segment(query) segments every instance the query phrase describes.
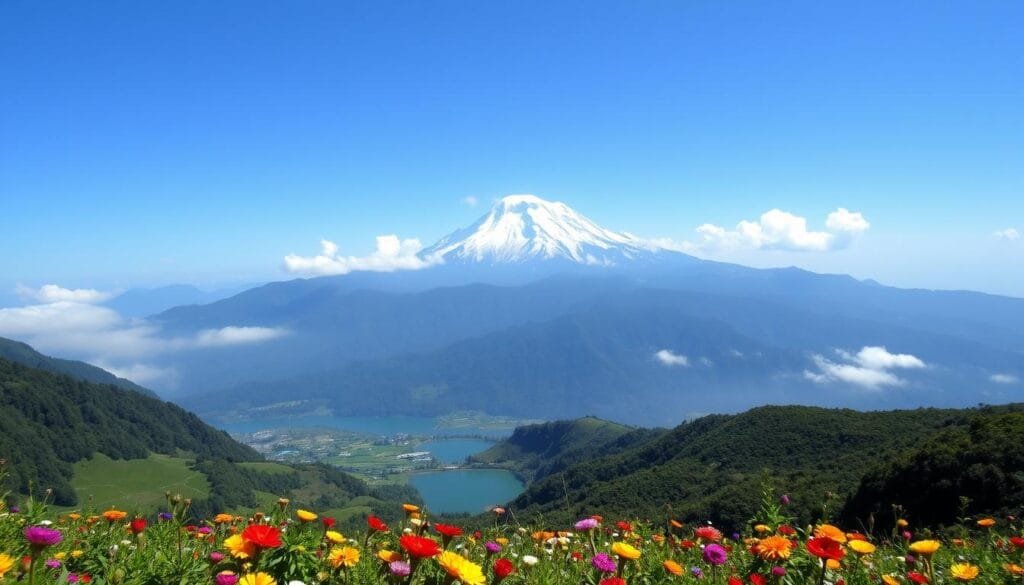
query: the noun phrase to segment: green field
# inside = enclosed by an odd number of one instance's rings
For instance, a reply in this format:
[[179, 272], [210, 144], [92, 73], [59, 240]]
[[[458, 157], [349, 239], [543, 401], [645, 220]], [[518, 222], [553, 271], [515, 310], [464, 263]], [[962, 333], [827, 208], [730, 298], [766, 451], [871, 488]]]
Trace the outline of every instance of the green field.
[[164, 506], [167, 491], [190, 498], [201, 498], [209, 496], [209, 485], [204, 475], [189, 468], [189, 459], [153, 454], [146, 459], [126, 460], [113, 460], [103, 454], [96, 454], [92, 459], [76, 463], [71, 483], [78, 497], [78, 508], [103, 510], [113, 506], [130, 511], [148, 512]]

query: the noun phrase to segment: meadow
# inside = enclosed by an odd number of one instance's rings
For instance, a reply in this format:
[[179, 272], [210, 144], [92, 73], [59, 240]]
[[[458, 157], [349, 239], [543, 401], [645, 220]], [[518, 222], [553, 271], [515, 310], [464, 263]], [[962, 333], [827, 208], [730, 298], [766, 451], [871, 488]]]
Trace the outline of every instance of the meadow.
[[709, 523], [687, 524], [676, 518], [607, 518], [595, 513], [563, 526], [520, 526], [513, 511], [497, 507], [473, 526], [435, 521], [424, 507], [404, 504], [399, 520], [389, 524], [374, 515], [366, 516], [362, 529], [342, 534], [335, 519], [319, 511], [295, 508], [283, 497], [246, 514], [221, 513], [197, 520], [191, 513], [189, 498], [167, 493], [163, 511], [153, 516], [136, 515], [113, 507], [75, 512], [52, 510], [44, 499], [30, 499], [0, 511], [0, 583], [155, 585], [159, 584], [286, 585], [391, 583], [396, 585], [571, 584], [605, 585], [699, 583], [711, 585], [750, 585], [959, 583], [1024, 584], [1024, 534], [1017, 518], [971, 517], [937, 532], [914, 526], [899, 516], [892, 531], [873, 535], [845, 529], [823, 519], [814, 525], [796, 526], [788, 515], [789, 498], [764, 487], [760, 506], [742, 532], [726, 533]]

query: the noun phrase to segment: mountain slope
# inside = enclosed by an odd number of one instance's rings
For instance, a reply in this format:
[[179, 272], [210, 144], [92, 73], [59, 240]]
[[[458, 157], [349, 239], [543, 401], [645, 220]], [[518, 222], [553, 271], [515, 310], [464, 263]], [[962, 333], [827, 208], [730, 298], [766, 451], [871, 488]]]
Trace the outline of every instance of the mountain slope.
[[106, 384], [94, 384], [24, 366], [0, 358], [0, 452], [10, 464], [13, 488], [24, 493], [32, 483], [36, 488], [53, 488], [56, 503], [68, 505], [76, 500], [68, 481], [72, 474], [70, 464], [99, 452], [114, 458], [141, 458], [152, 452], [172, 455], [184, 451], [199, 455], [234, 460], [259, 460], [257, 453], [204, 423], [196, 416], [172, 404]]
[[68, 360], [46, 356], [36, 351], [27, 344], [17, 341], [0, 337], [0, 358], [27, 366], [58, 374], [62, 374], [86, 381], [101, 384], [108, 384], [150, 396], [157, 397], [154, 392], [104, 370], [81, 361]]

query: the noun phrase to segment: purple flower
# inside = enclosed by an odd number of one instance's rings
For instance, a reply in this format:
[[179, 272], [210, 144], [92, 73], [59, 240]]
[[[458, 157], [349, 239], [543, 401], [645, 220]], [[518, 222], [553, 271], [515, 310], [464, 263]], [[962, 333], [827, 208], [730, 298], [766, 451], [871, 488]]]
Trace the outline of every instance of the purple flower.
[[210, 553], [209, 557], [210, 561], [214, 563], [218, 563], [225, 559], [225, 555], [222, 553], [214, 551]]
[[702, 570], [698, 567], [695, 566], [691, 568], [691, 574], [696, 578], [702, 578], [703, 574]]
[[591, 563], [597, 570], [603, 573], [611, 573], [615, 571], [617, 566], [614, 560], [606, 553], [598, 553], [592, 558]]
[[786, 568], [780, 566], [773, 567], [771, 572], [774, 576], [779, 577], [785, 576], [786, 572]]
[[16, 506], [17, 505], [13, 505], [9, 507], [10, 514], [11, 513], [16, 514], [20, 513], [20, 507]]
[[912, 566], [916, 564], [916, 559], [917, 558], [912, 555], [908, 554], [905, 557], [905, 563], [908, 565]]
[[162, 512], [158, 514], [158, 516], [159, 520], [166, 521], [170, 521], [173, 517], [173, 515], [169, 512]]
[[789, 495], [784, 494], [780, 496], [780, 503], [783, 505], [789, 505], [791, 502]]
[[217, 574], [215, 580], [216, 585], [235, 585], [239, 582], [239, 577], [235, 574], [229, 571], [225, 571]]
[[48, 546], [56, 545], [62, 541], [62, 534], [57, 530], [51, 529], [44, 526], [30, 526], [25, 528], [23, 532], [24, 536], [33, 548], [44, 548]]
[[583, 518], [574, 524], [575, 530], [580, 531], [590, 530], [596, 528], [598, 525], [598, 521], [593, 518]]
[[712, 543], [705, 546], [703, 552], [702, 556], [705, 561], [712, 565], [718, 566], [724, 564], [727, 560], [727, 551], [720, 545]]
[[392, 575], [403, 577], [408, 576], [411, 572], [411, 567], [409, 563], [402, 561], [394, 561], [388, 564], [389, 568]]
[[496, 542], [487, 541], [484, 546], [488, 553], [494, 554], [501, 551], [501, 545]]
[[57, 569], [61, 567], [61, 561], [52, 558], [45, 561], [45, 565], [49, 568], [53, 569]]
[[202, 526], [198, 528], [197, 532], [200, 534], [207, 535], [211, 533], [212, 529], [208, 526]]
[[75, 573], [69, 573], [67, 576], [67, 582], [70, 583], [75, 583], [79, 582], [79, 578], [77, 574]]

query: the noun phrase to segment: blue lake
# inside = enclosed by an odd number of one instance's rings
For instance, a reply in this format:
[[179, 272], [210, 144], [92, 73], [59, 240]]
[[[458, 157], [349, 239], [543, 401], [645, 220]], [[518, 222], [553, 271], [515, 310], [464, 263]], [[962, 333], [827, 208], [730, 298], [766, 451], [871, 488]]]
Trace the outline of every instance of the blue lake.
[[455, 438], [421, 443], [415, 450], [430, 451], [433, 457], [444, 464], [458, 464], [463, 462], [468, 456], [486, 450], [494, 444], [489, 441], [478, 439], [466, 439]]
[[386, 436], [391, 436], [401, 433], [423, 436], [454, 436], [477, 435], [498, 438], [511, 435], [511, 428], [488, 428], [472, 427], [440, 428], [438, 419], [432, 418], [395, 416], [380, 417], [302, 416], [259, 419], [234, 422], [212, 422], [213, 426], [231, 433], [248, 433], [279, 428], [330, 428]]
[[438, 513], [476, 513], [483, 512], [496, 505], [502, 505], [518, 496], [523, 490], [523, 484], [509, 471], [497, 469], [467, 469], [413, 474], [409, 481], [421, 494], [429, 510]]

